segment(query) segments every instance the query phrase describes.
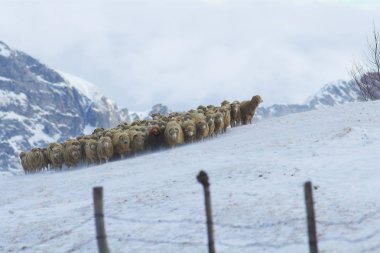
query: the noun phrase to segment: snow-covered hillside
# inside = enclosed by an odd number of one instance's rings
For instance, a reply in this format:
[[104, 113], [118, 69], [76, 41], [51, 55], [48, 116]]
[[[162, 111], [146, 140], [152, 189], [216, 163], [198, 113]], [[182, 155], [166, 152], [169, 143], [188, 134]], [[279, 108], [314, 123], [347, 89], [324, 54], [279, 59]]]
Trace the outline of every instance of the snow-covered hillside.
[[136, 157], [104, 165], [60, 172], [0, 178], [2, 188], [0, 216], [0, 252], [97, 252], [93, 217], [92, 186], [103, 186], [105, 198], [105, 218], [109, 244], [112, 252], [207, 252], [207, 245], [202, 186], [194, 179], [201, 168], [207, 171], [210, 177], [215, 226], [216, 248], [218, 253], [285, 252], [308, 252], [303, 191], [303, 183], [310, 179], [316, 188], [314, 194], [320, 252], [380, 252], [380, 172], [379, 168], [380, 160], [380, 102], [361, 103], [353, 103], [261, 121], [257, 124], [230, 129], [227, 134], [204, 142]]

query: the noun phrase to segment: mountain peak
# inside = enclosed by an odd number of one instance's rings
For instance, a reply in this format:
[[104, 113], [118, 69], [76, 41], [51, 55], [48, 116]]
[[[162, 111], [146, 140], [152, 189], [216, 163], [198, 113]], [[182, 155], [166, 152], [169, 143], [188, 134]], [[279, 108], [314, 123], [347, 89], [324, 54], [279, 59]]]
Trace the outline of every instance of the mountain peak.
[[1, 56], [4, 57], [9, 57], [11, 55], [12, 51], [9, 47], [8, 45], [1, 41], [0, 42], [0, 58]]

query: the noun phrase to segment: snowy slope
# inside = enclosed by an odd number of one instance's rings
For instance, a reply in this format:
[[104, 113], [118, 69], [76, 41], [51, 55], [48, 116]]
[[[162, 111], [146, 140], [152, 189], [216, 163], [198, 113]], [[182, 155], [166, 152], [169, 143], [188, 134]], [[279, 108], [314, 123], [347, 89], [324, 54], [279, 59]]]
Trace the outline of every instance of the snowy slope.
[[310, 179], [318, 189], [314, 191], [320, 252], [380, 252], [380, 183], [380, 127], [380, 101], [349, 104], [260, 121], [256, 124], [232, 129], [226, 134], [212, 140], [98, 166], [60, 172], [0, 178], [2, 187], [0, 217], [0, 252], [97, 252], [94, 228], [92, 201], [92, 186], [104, 186], [106, 226], [111, 252], [207, 252], [207, 246], [202, 187], [194, 179], [200, 169], [206, 170], [210, 177], [215, 227], [216, 247], [217, 253], [272, 252], [308, 252], [303, 194], [303, 183]]

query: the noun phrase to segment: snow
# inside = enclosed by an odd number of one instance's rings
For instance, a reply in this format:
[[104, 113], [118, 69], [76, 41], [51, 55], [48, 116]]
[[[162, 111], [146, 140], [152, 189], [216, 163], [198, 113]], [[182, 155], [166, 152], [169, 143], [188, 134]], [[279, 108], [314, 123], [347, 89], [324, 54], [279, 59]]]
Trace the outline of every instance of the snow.
[[227, 133], [212, 140], [96, 166], [56, 172], [0, 178], [2, 188], [0, 216], [0, 252], [53, 252], [86, 252], [97, 252], [92, 199], [92, 186], [104, 186], [106, 229], [111, 252], [207, 252], [206, 230], [202, 187], [194, 180], [200, 169], [206, 170], [210, 177], [216, 248], [218, 253], [273, 252], [308, 252], [303, 189], [303, 183], [309, 179], [313, 182], [318, 235], [320, 252], [380, 252], [380, 200], [378, 194], [380, 190], [380, 156], [380, 120], [379, 116], [380, 102], [353, 103], [260, 121], [256, 124], [229, 129]]
[[0, 41], [0, 56], [7, 57], [9, 57], [11, 54], [11, 52], [9, 48], [4, 44]]
[[0, 81], [11, 82], [14, 80], [1, 76], [0, 77]]
[[58, 139], [59, 135], [51, 136], [50, 136], [43, 131], [44, 127], [45, 126], [41, 124], [37, 124], [33, 127], [32, 134], [33, 132], [33, 136], [29, 138], [29, 143], [30, 143], [35, 146], [40, 146], [39, 144], [43, 142], [48, 143], [54, 142]]
[[69, 74], [59, 70], [59, 71], [56, 70], [70, 86], [74, 87], [80, 91], [80, 92], [91, 100], [96, 101], [100, 101], [103, 97], [95, 85], [85, 80], [71, 74]]
[[95, 127], [91, 125], [87, 124], [83, 130], [83, 134], [87, 135], [92, 134], [94, 130], [96, 127]]
[[16, 94], [16, 93], [10, 91], [0, 90], [0, 106], [16, 105], [22, 107], [26, 107], [27, 105], [27, 98], [25, 94], [23, 93]]
[[134, 116], [138, 116], [140, 120], [143, 120], [147, 118], [148, 116], [149, 118], [149, 111], [147, 110], [145, 111], [130, 111], [129, 113], [131, 116], [131, 120], [133, 120]]

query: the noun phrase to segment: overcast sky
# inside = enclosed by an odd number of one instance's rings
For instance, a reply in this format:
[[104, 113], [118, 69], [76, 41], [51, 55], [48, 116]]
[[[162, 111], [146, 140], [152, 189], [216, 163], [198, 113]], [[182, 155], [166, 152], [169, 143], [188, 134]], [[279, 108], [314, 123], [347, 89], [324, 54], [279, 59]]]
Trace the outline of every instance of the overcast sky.
[[380, 1], [359, 0], [331, 1], [272, 0], [258, 1], [198, 0], [174, 1], [146, 0], [141, 1], [81, 0], [23, 0], [0, 0], [0, 39], [11, 47], [30, 54], [49, 66], [81, 77], [95, 84], [100, 91], [123, 107], [133, 110], [147, 110], [155, 103], [162, 103], [174, 110], [186, 110], [201, 104], [219, 104], [223, 99], [234, 100], [249, 99], [252, 95], [259, 94], [263, 97], [265, 106], [277, 103], [301, 103], [328, 82], [349, 78], [347, 70], [355, 58], [360, 58], [366, 47], [366, 37], [370, 34], [374, 21], [380, 28]]

